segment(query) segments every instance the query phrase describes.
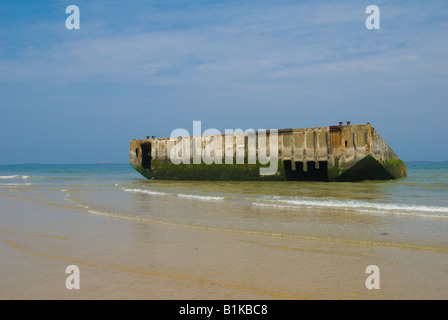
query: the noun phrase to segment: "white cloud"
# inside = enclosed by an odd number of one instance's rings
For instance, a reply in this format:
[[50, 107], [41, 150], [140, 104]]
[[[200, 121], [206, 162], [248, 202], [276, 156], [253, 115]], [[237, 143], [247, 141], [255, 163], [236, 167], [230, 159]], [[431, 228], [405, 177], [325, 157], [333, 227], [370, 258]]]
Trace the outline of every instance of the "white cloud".
[[[155, 11], [154, 15], [140, 13], [133, 16], [131, 7], [124, 11], [119, 19], [129, 22], [121, 32], [117, 25], [110, 33], [105, 30], [110, 14], [98, 15], [97, 20], [84, 22], [82, 36], [75, 37], [58, 35], [58, 41], [47, 40], [42, 46], [32, 41], [23, 45], [16, 56], [0, 60], [0, 81], [39, 82], [60, 83], [99, 81], [172, 85], [190, 85], [192, 81], [206, 85], [213, 83], [221, 85], [233, 82], [283, 81], [329, 75], [342, 72], [348, 77], [356, 77], [359, 72], [385, 73], [393, 71], [398, 74], [405, 73], [414, 68], [425, 69], [435, 72], [446, 72], [447, 64], [439, 47], [447, 48], [447, 41], [443, 30], [435, 30], [430, 34], [419, 32], [421, 25], [416, 30], [417, 34], [397, 32], [390, 27], [375, 34], [367, 32], [364, 26], [365, 15], [362, 6], [349, 2], [328, 4], [309, 2], [296, 4], [276, 5], [262, 2], [260, 7], [244, 4], [236, 7], [208, 6], [198, 11], [191, 10]], [[394, 17], [394, 27], [400, 28], [400, 15], [406, 15], [412, 9], [388, 7], [384, 14], [389, 21]], [[159, 27], [145, 29], [131, 27], [146, 18], [157, 21]], [[419, 19], [431, 14], [427, 11], [419, 13]], [[52, 29], [45, 23], [45, 31]], [[431, 61], [424, 57], [433, 57]], [[433, 71], [435, 64], [439, 66]]]

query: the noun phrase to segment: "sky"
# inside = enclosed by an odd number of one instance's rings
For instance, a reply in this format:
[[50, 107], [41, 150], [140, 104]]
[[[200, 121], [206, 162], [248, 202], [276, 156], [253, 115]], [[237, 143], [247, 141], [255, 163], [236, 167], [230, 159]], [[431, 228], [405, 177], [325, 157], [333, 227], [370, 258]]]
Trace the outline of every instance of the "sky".
[[[174, 129], [183, 128], [192, 133], [194, 121], [201, 121], [202, 130], [215, 128], [222, 132], [226, 129], [273, 129], [327, 126], [349, 121], [353, 124], [370, 123], [400, 158], [406, 161], [421, 160], [448, 161], [448, 1], [376, 0], [315, 1], [259, 0], [200, 0], [126, 1], [106, 0], [1, 0], [0, 6], [0, 164], [129, 162], [129, 141], [154, 135], [158, 138], [169, 137]], [[380, 29], [366, 29], [366, 7], [375, 4], [380, 10]], [[80, 29], [66, 29], [66, 7], [76, 4], [80, 11]]]

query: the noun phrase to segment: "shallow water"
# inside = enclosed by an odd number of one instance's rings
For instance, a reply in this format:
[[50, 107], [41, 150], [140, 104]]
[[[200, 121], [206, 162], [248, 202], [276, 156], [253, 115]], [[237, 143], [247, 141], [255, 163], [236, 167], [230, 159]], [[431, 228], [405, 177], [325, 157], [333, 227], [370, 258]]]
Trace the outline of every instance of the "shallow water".
[[448, 162], [412, 162], [408, 164], [408, 178], [388, 181], [368, 181], [352, 183], [298, 182], [225, 182], [175, 181], [150, 181], [143, 178], [129, 164], [61, 165], [0, 165], [0, 194], [58, 206], [75, 206], [87, 213], [137, 221], [148, 221], [200, 229], [267, 235], [278, 237], [291, 237], [401, 247], [408, 247], [427, 250], [448, 251]]

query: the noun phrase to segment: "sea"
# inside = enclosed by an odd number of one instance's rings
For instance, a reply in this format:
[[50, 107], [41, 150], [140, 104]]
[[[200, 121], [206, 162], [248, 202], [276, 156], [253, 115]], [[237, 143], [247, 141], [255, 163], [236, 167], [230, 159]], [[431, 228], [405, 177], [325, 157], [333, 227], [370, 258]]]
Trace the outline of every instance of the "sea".
[[150, 222], [220, 232], [230, 232], [305, 239], [312, 239], [442, 251], [448, 251], [448, 162], [420, 162], [407, 162], [408, 176], [399, 180], [348, 182], [307, 182], [289, 181], [285, 182], [171, 181], [147, 180], [128, 164], [42, 164], [0, 165], [0, 195], [31, 201], [45, 205], [77, 207], [79, 214], [101, 215], [113, 219], [127, 219], [137, 222]]

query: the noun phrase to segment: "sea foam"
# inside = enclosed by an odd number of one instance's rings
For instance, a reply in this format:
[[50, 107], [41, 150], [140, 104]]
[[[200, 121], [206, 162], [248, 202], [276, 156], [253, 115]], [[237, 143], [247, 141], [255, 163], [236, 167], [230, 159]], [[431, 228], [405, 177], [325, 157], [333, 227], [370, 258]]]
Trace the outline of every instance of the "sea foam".
[[307, 198], [285, 199], [273, 197], [271, 198], [258, 198], [255, 202], [251, 203], [256, 206], [265, 206], [281, 208], [305, 208], [309, 209], [318, 208], [323, 208], [347, 210], [364, 213], [394, 214], [423, 217], [448, 219], [448, 207], [421, 205], [412, 205], [393, 203], [379, 203], [356, 200], [340, 200], [324, 198], [320, 199]]
[[197, 195], [187, 194], [183, 194], [179, 193], [181, 194], [177, 194], [178, 197], [192, 199], [210, 201], [220, 201], [224, 200], [224, 197], [216, 196], [211, 196]]
[[19, 179], [17, 178], [27, 179], [32, 178], [32, 176], [22, 175], [6, 175], [4, 176], [0, 176], [0, 179]]
[[123, 190], [127, 192], [140, 193], [152, 195], [167, 195], [168, 193], [156, 191], [151, 190], [139, 189], [133, 189], [123, 188]]

